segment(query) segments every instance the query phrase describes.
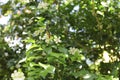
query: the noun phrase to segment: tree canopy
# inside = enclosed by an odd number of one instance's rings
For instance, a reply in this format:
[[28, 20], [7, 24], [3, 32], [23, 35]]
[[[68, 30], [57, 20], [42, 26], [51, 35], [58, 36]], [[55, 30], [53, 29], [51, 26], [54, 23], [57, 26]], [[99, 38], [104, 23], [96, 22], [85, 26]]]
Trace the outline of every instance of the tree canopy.
[[[0, 2], [0, 58], [0, 79], [3, 80], [43, 80], [101, 80], [120, 80], [120, 0], [4, 0]], [[9, 22], [5, 22], [4, 18], [5, 19]]]

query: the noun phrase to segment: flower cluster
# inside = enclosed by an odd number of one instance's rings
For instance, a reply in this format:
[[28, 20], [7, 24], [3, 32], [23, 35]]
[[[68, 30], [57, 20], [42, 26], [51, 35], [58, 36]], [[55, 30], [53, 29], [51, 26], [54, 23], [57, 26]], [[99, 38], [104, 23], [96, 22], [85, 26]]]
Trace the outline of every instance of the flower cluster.
[[12, 79], [15, 80], [24, 80], [25, 78], [24, 73], [16, 70], [15, 69], [14, 73], [11, 74]]
[[60, 37], [54, 36], [54, 41], [56, 44], [61, 42]]
[[45, 40], [46, 43], [50, 43], [51, 39], [48, 35], [49, 34], [46, 34], [42, 37], [38, 37], [42, 40]]
[[3, 39], [8, 43], [9, 47], [10, 47], [14, 50], [16, 46], [18, 46], [22, 48], [23, 46], [22, 41], [21, 43], [22, 39], [22, 38], [16, 36], [15, 38], [14, 36], [14, 39], [10, 36], [6, 37]]
[[111, 60], [108, 52], [107, 51], [103, 51], [103, 62], [105, 63], [109, 63], [110, 59]]
[[44, 2], [42, 2], [38, 4], [38, 8], [42, 8], [47, 9], [48, 7], [47, 8], [48, 4]]
[[44, 40], [45, 40], [46, 43], [50, 43], [50, 42], [54, 41], [56, 44], [61, 43], [60, 37], [57, 37], [55, 34], [53, 37], [49, 37], [48, 33], [47, 35], [46, 33], [42, 38], [40, 35], [39, 39]]
[[70, 54], [74, 55], [75, 53], [79, 53], [80, 52], [79, 49], [78, 49], [74, 47], [70, 47], [69, 52]]

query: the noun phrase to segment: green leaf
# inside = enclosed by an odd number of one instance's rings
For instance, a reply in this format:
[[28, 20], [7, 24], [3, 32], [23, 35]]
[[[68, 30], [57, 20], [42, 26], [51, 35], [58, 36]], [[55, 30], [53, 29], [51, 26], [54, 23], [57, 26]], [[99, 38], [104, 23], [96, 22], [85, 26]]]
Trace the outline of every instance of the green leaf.
[[40, 65], [33, 62], [30, 62], [29, 66], [30, 64], [30, 67], [38, 66]]
[[42, 67], [50, 73], [54, 73], [55, 69], [56, 68], [48, 64], [43, 64], [39, 62], [39, 65]]
[[87, 74], [90, 73], [86, 70], [82, 70], [74, 73], [71, 74], [75, 76], [75, 78], [82, 77]]
[[[34, 51], [40, 51], [43, 50], [40, 45], [36, 45], [36, 44], [31, 45], [30, 48], [26, 52], [27, 57], [34, 54], [33, 54], [30, 53], [34, 53]], [[35, 55], [35, 54], [34, 55]]]
[[59, 51], [66, 54], [68, 51], [65, 47], [59, 47], [59, 49], [58, 47]]
[[27, 38], [29, 39], [22, 40], [25, 41], [27, 43], [35, 43], [35, 40], [31, 38]]
[[55, 71], [55, 67], [51, 66], [49, 66], [46, 70], [50, 73], [54, 73]]
[[81, 62], [83, 60], [85, 60], [85, 58], [82, 54], [78, 53], [74, 53], [76, 54], [70, 56], [70, 57], [72, 61], [76, 61]]
[[46, 69], [51, 65], [45, 64], [43, 64], [39, 62], [38, 64], [45, 69]]
[[55, 67], [52, 66], [48, 64], [43, 64], [39, 62], [39, 65], [45, 69], [41, 71], [40, 74], [44, 79], [48, 73], [54, 73], [55, 71]]
[[45, 50], [45, 52], [49, 54], [52, 53], [52, 48], [51, 47], [47, 47], [43, 50]]
[[44, 70], [40, 72], [40, 76], [42, 76], [45, 80], [46, 75], [47, 77], [48, 71], [46, 70]]
[[27, 58], [27, 61], [31, 61], [36, 60], [42, 57], [40, 56], [31, 56]]

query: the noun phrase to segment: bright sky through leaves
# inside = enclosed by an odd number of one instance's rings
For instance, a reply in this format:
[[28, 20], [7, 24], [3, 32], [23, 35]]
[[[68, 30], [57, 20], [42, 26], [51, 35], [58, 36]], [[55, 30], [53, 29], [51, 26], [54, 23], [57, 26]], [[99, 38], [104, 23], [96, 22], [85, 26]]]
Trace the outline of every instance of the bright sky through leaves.
[[8, 22], [10, 18], [10, 14], [9, 16], [1, 16], [0, 21], [1, 26], [2, 25], [6, 25]]
[[0, 0], [0, 5], [6, 4], [9, 0]]
[[[10, 16], [11, 15], [7, 16], [2, 16], [1, 12], [2, 10], [0, 8], [0, 24], [3, 25], [7, 24], [9, 20]], [[6, 4], [9, 0], [0, 0], [0, 5]]]

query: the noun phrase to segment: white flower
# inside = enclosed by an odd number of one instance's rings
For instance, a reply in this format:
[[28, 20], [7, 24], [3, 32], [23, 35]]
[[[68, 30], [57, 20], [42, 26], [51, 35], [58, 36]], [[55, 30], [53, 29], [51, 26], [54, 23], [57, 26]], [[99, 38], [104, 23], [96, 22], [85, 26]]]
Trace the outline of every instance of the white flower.
[[45, 41], [46, 43], [50, 43], [50, 39], [46, 39]]
[[42, 8], [47, 9], [48, 4], [44, 2], [42, 2], [38, 4], [38, 8]]
[[14, 47], [18, 46], [18, 44], [20, 48], [21, 47], [22, 49], [23, 45], [21, 42], [22, 38], [18, 37], [15, 37], [13, 40], [11, 36], [8, 36], [3, 39], [8, 43], [9, 47], [13, 48]]
[[16, 64], [15, 68], [16, 66], [16, 68], [20, 68], [21, 65], [20, 64]]
[[54, 40], [56, 44], [61, 42], [60, 37], [54, 36]]
[[15, 52], [18, 53], [22, 52], [21, 51], [21, 49], [19, 49]]
[[21, 43], [20, 42], [19, 47], [23, 48], [24, 45]]
[[14, 73], [11, 74], [12, 79], [15, 80], [24, 80], [25, 78], [24, 73], [16, 70], [15, 69]]
[[45, 40], [46, 43], [50, 43], [51, 39], [48, 35], [49, 34], [45, 34], [41, 39], [41, 40]]
[[44, 40], [50, 37], [46, 34], [40, 39]]
[[9, 43], [11, 41], [11, 37], [10, 36], [8, 37], [4, 37], [4, 40]]
[[9, 56], [9, 55], [6, 51], [4, 54], [6, 57]]
[[109, 0], [106, 2], [103, 1], [101, 2], [102, 6], [107, 7], [109, 7], [110, 1], [111, 0]]
[[92, 76], [89, 74], [87, 74], [83, 76], [84, 79], [88, 79]]
[[79, 53], [80, 52], [79, 49], [72, 47], [70, 47], [69, 52], [70, 54], [74, 55], [75, 53]]
[[107, 51], [103, 51], [103, 62], [105, 63], [109, 63], [110, 59], [109, 54]]
[[29, 50], [32, 45], [32, 43], [28, 44], [26, 44], [25, 48], [27, 49], [25, 50]]

